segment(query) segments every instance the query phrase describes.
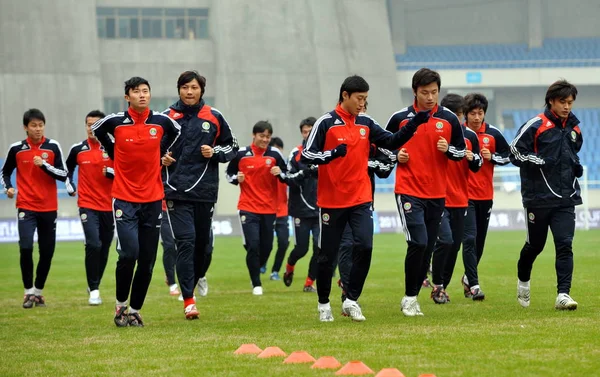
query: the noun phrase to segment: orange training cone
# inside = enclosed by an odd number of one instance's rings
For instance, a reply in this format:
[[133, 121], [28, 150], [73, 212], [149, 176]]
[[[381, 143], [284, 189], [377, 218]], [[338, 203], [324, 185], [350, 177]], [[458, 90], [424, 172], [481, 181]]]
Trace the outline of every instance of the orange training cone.
[[263, 351], [255, 344], [243, 344], [233, 353], [238, 355], [243, 354], [259, 354]]
[[286, 364], [303, 363], [313, 363], [315, 362], [315, 358], [311, 356], [308, 352], [304, 351], [295, 351], [290, 354], [290, 355], [282, 362]]
[[433, 374], [420, 374], [419, 377], [437, 377]]
[[284, 357], [288, 355], [282, 350], [278, 347], [268, 347], [257, 356], [257, 357], [260, 358], [281, 357]]
[[341, 363], [336, 359], [332, 356], [323, 356], [318, 359], [311, 367], [311, 368], [316, 369], [336, 369], [341, 367]]
[[361, 375], [374, 374], [374, 371], [372, 370], [360, 361], [350, 361], [343, 367], [334, 374], [339, 375]]
[[403, 373], [401, 373], [398, 369], [394, 368], [385, 368], [380, 371], [375, 377], [405, 377]]

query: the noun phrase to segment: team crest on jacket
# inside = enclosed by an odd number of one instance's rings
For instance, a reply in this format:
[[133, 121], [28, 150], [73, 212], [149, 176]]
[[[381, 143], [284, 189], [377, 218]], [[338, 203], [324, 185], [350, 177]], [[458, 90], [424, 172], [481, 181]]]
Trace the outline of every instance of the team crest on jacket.
[[441, 122], [437, 122], [436, 124], [436, 128], [438, 129], [442, 129], [443, 127], [443, 123]]
[[102, 158], [106, 160], [107, 158], [108, 160], [109, 156], [107, 152], [103, 152], [102, 154]]
[[267, 166], [268, 164], [268, 166], [272, 164], [272, 163], [271, 159], [267, 159], [265, 162]]
[[577, 138], [577, 133], [575, 131], [571, 131], [571, 137], [573, 142], [575, 142]]
[[48, 157], [48, 153], [44, 152], [43, 152], [41, 156], [43, 159], [47, 159]]
[[123, 211], [121, 209], [117, 209], [115, 212], [115, 217], [117, 218], [121, 218], [123, 214]]
[[202, 123], [202, 129], [205, 131], [203, 132], [208, 132], [210, 128], [210, 124], [206, 121]]
[[484, 137], [483, 139], [483, 143], [488, 144], [490, 140], [489, 139], [488, 137]]
[[82, 221], [86, 221], [88, 216], [87, 215], [86, 213], [82, 213], [80, 216], [80, 217]]
[[151, 136], [156, 136], [157, 134], [157, 132], [156, 127], [155, 129], [154, 127], [150, 129], [149, 132]]
[[366, 130], [364, 128], [360, 128], [360, 132], [359, 130], [361, 136], [365, 136], [366, 134]]
[[325, 213], [322, 215], [322, 219], [324, 223], [327, 223], [330, 219], [330, 215], [326, 213]]

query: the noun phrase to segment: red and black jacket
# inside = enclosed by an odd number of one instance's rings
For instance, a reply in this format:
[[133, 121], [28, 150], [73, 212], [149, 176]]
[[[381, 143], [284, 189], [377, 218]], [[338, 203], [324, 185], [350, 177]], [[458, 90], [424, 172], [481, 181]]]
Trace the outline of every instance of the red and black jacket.
[[460, 161], [450, 161], [448, 165], [447, 178], [447, 187], [446, 192], [445, 207], [450, 208], [464, 208], [468, 207], [470, 183], [469, 178], [474, 173], [479, 172], [482, 165], [482, 158], [480, 154], [479, 140], [476, 133], [463, 125], [463, 130], [465, 138], [466, 149], [473, 151], [473, 160], [469, 162], [466, 158]]
[[[16, 208], [39, 212], [46, 212], [57, 211], [58, 205], [56, 180], [67, 181], [67, 173], [60, 144], [54, 140], [45, 137], [35, 145], [29, 138], [12, 144], [9, 149], [2, 170], [1, 182], [5, 191], [13, 187], [10, 178], [13, 171], [17, 168], [16, 181], [17, 189]], [[42, 166], [38, 167], [32, 162], [35, 156], [41, 157], [44, 161]]]
[[583, 138], [579, 125], [579, 121], [573, 113], [569, 114], [568, 118], [562, 121], [549, 110], [545, 111], [522, 125], [515, 138], [510, 145], [510, 159], [515, 165], [520, 167], [522, 202], [525, 208], [541, 208], [568, 207], [582, 204], [580, 186], [574, 170], [575, 166], [581, 164], [578, 155], [583, 143]]
[[[68, 178], [66, 187], [69, 194], [77, 192], [78, 200], [78, 207], [101, 211], [112, 211], [112, 197], [111, 192], [114, 175], [113, 162], [109, 157], [108, 154], [97, 140], [87, 139], [71, 147], [66, 163], [68, 171]], [[78, 185], [76, 185], [73, 179], [74, 172], [78, 166]], [[106, 175], [103, 174], [103, 170], [106, 166]]]
[[163, 114], [146, 109], [142, 114], [130, 108], [126, 111], [110, 115], [96, 122], [92, 127], [94, 134], [114, 162], [115, 175], [112, 190], [112, 197], [122, 200], [135, 203], [146, 203], [164, 199], [164, 192], [161, 174], [161, 157], [168, 151], [179, 135], [180, 127], [177, 122]]

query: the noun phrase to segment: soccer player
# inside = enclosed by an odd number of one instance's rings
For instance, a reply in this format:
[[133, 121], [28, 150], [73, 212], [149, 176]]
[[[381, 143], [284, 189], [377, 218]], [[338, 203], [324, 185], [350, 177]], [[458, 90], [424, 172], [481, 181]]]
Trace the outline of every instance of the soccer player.
[[[107, 263], [111, 244], [114, 234], [114, 221], [112, 213], [112, 198], [111, 193], [114, 174], [113, 163], [108, 154], [92, 133], [91, 126], [106, 115], [97, 109], [88, 113], [85, 120], [87, 139], [72, 146], [69, 152], [66, 163], [68, 174], [66, 186], [69, 195], [78, 197], [77, 203], [85, 238], [85, 266], [89, 295], [88, 304], [93, 306], [102, 304], [99, 288]], [[76, 187], [73, 177], [76, 168], [78, 168], [78, 184]]]
[[[112, 190], [112, 207], [116, 226], [118, 259], [116, 269], [116, 304], [114, 322], [119, 327], [129, 326], [142, 327], [143, 321], [139, 312], [142, 308], [152, 276], [157, 253], [162, 215], [162, 202], [164, 191], [161, 176], [161, 159], [179, 135], [180, 129], [178, 124], [165, 115], [150, 110], [151, 90], [148, 81], [140, 77], [133, 77], [125, 82], [124, 91], [129, 107], [126, 111], [110, 115], [96, 122], [92, 127], [92, 131], [114, 163], [115, 175]], [[128, 303], [130, 297], [130, 309]]]
[[172, 296], [179, 296], [181, 293], [175, 279], [175, 271], [177, 252], [172, 230], [168, 221], [167, 203], [164, 199], [162, 202], [162, 216], [160, 237], [163, 249], [163, 256], [162, 260], [165, 273], [165, 281], [169, 289], [169, 294]]
[[482, 300], [486, 297], [479, 284], [478, 268], [483, 252], [488, 229], [494, 194], [493, 182], [494, 166], [499, 165], [505, 165], [509, 163], [509, 147], [504, 137], [499, 129], [485, 122], [485, 116], [488, 106], [486, 97], [478, 93], [472, 93], [465, 96], [466, 127], [477, 133], [483, 165], [478, 173], [469, 172], [468, 196], [469, 202], [465, 224], [463, 244], [463, 261], [465, 269], [465, 274], [462, 279], [465, 297], [475, 300]]
[[300, 131], [303, 139], [302, 144], [294, 148], [289, 155], [287, 180], [289, 187], [289, 213], [292, 217], [294, 225], [294, 236], [295, 244], [287, 260], [283, 281], [287, 287], [292, 285], [296, 262], [306, 255], [309, 249], [310, 237], [312, 233], [312, 254], [309, 264], [308, 273], [303, 286], [303, 292], [316, 292], [314, 285], [318, 270], [317, 258], [319, 251], [318, 241], [320, 232], [319, 223], [319, 213], [317, 205], [317, 165], [308, 165], [301, 161], [301, 152], [305, 148], [307, 139], [316, 121], [315, 117], [308, 117], [300, 122]]
[[[433, 288], [431, 297], [436, 304], [444, 304], [450, 301], [446, 289], [450, 282], [464, 235], [464, 224], [468, 206], [468, 190], [469, 172], [478, 172], [483, 162], [480, 156], [478, 137], [474, 132], [462, 125], [466, 146], [465, 159], [460, 161], [450, 161], [448, 165], [445, 205], [433, 254], [432, 263], [432, 276]], [[441, 105], [456, 114], [459, 120], [464, 119], [464, 109], [465, 103], [463, 97], [457, 94], [448, 94], [441, 100]]]
[[[338, 268], [340, 275], [338, 281], [338, 285], [342, 290], [341, 300], [343, 304], [346, 297], [345, 287], [349, 287], [349, 280], [352, 267], [352, 251], [354, 247], [354, 239], [352, 229], [347, 224], [341, 238], [338, 260]], [[375, 186], [375, 176], [385, 180], [393, 171], [396, 161], [396, 155], [387, 149], [378, 148], [373, 145], [371, 146], [370, 157], [368, 163], [368, 171], [372, 189], [372, 194], [374, 198]], [[374, 210], [374, 199], [373, 201], [372, 209]]]
[[546, 92], [544, 112], [531, 119], [522, 126], [510, 146], [511, 151], [510, 160], [520, 168], [522, 201], [527, 215], [527, 238], [518, 262], [518, 275], [517, 298], [522, 307], [530, 306], [530, 278], [534, 261], [544, 248], [549, 227], [553, 235], [556, 250], [557, 296], [554, 307], [559, 310], [575, 310], [578, 305], [569, 295], [571, 286], [573, 267], [572, 243], [575, 230], [575, 206], [582, 204], [578, 179], [583, 175], [583, 169], [577, 154], [581, 149], [583, 141], [578, 119], [571, 111], [578, 92], [575, 86], [564, 80], [560, 80], [553, 83]]
[[[5, 194], [11, 199], [17, 196], [16, 205], [18, 216], [18, 223], [21, 273], [25, 291], [24, 295], [23, 308], [42, 307], [46, 306], [43, 290], [50, 269], [56, 241], [57, 197], [56, 180], [66, 181], [67, 174], [60, 145], [57, 141], [45, 137], [45, 116], [39, 109], [28, 109], [23, 116], [23, 125], [27, 138], [10, 145], [3, 167], [1, 179]], [[34, 266], [33, 257], [34, 235], [36, 228], [38, 235], [39, 259], [37, 266], [34, 284]], [[16, 179], [17, 193], [11, 182], [11, 173], [17, 169]]]
[[263, 291], [260, 276], [260, 267], [266, 264], [273, 245], [273, 231], [277, 208], [277, 194], [278, 190], [277, 181], [285, 182], [286, 163], [284, 157], [278, 149], [269, 145], [273, 131], [272, 125], [266, 121], [259, 121], [252, 128], [253, 137], [252, 144], [239, 150], [236, 157], [230, 162], [227, 168], [227, 178], [230, 183], [240, 186], [240, 195], [238, 203], [238, 207], [243, 236], [244, 246], [247, 252], [246, 262], [253, 288], [251, 292], [255, 295], [262, 295]]
[[396, 170], [396, 186], [395, 190], [398, 209], [408, 245], [405, 261], [405, 295], [400, 302], [403, 315], [410, 316], [422, 315], [417, 298], [428, 269], [437, 236], [445, 202], [447, 179], [447, 171], [449, 160], [461, 160], [465, 154], [465, 143], [462, 128], [456, 115], [448, 109], [438, 105], [438, 98], [441, 85], [441, 79], [438, 73], [427, 68], [422, 68], [413, 75], [412, 82], [414, 101], [412, 105], [393, 114], [387, 123], [387, 130], [394, 132], [411, 123], [422, 111], [430, 115], [426, 123], [420, 127], [413, 137], [397, 154], [398, 164]]
[[[197, 319], [199, 314], [194, 297], [194, 288], [203, 276], [206, 249], [210, 242], [210, 235], [215, 204], [217, 202], [219, 179], [219, 163], [224, 163], [233, 159], [238, 149], [237, 141], [221, 112], [205, 103], [203, 97], [206, 87], [206, 79], [194, 70], [181, 73], [177, 81], [179, 100], [168, 109], [164, 113], [181, 125], [181, 136], [171, 149], [172, 154], [164, 158], [169, 161], [164, 173], [165, 187], [165, 195], [168, 206], [168, 220], [171, 226], [177, 247], [177, 274], [184, 301], [184, 314], [187, 319]], [[205, 277], [201, 284], [208, 285]]]
[[[288, 185], [279, 181], [277, 184], [278, 186], [277, 199], [277, 210], [275, 224], [274, 226], [277, 239], [277, 249], [270, 276], [270, 280], [281, 280], [279, 274], [285, 255], [289, 245], [289, 233], [288, 210]], [[278, 149], [283, 154], [284, 145], [282, 139], [278, 137], [273, 137], [270, 142], [270, 146]]]
[[353, 262], [347, 289], [347, 297], [341, 310], [355, 321], [365, 321], [360, 307], [357, 303], [363, 288], [370, 266], [372, 251], [373, 230], [371, 185], [368, 173], [368, 162], [371, 144], [391, 149], [399, 148], [414, 134], [418, 126], [428, 118], [428, 114], [422, 114], [404, 128], [395, 134], [383, 130], [375, 120], [365, 114], [361, 114], [368, 96], [369, 85], [362, 77], [354, 75], [345, 79], [340, 88], [337, 106], [334, 110], [322, 116], [315, 124], [307, 141], [306, 149], [302, 150], [302, 159], [309, 164], [319, 164], [317, 195], [321, 225], [319, 263], [317, 281], [319, 318], [324, 322], [334, 321], [329, 298], [333, 273], [333, 264], [339, 250], [341, 237], [345, 227], [349, 223], [354, 236]]

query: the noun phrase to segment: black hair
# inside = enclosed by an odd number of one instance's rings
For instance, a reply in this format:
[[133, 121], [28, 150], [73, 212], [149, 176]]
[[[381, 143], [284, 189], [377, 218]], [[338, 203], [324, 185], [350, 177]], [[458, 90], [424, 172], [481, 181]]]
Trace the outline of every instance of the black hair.
[[102, 111], [98, 110], [92, 110], [86, 115], [85, 119], [92, 117], [93, 118], [99, 118], [101, 119], [105, 117], [106, 116]]
[[309, 117], [304, 119], [300, 122], [300, 123], [299, 127], [301, 131], [304, 126], [308, 126], [312, 127], [316, 123], [316, 119], [313, 117]]
[[340, 104], [343, 100], [342, 94], [344, 91], [348, 93], [349, 97], [353, 93], [357, 92], [360, 93], [369, 91], [369, 85], [365, 79], [357, 75], [352, 75], [354, 76], [347, 77], [342, 84], [340, 88], [338, 101]]
[[487, 112], [488, 104], [488, 100], [483, 94], [479, 93], [469, 93], [464, 97], [465, 103], [465, 113], [468, 113], [476, 109], [482, 109], [485, 114]]
[[428, 68], [421, 68], [413, 75], [412, 82], [412, 88], [415, 93], [419, 87], [427, 86], [434, 82], [437, 83], [438, 91], [441, 87], [441, 78], [438, 72], [432, 70]]
[[253, 127], [252, 133], [255, 134], [262, 133], [266, 131], [269, 131], [272, 136], [273, 130], [273, 128], [270, 122], [266, 121], [258, 121]]
[[134, 89], [140, 86], [141, 85], [147, 85], [150, 90], [150, 85], [148, 81], [146, 79], [139, 77], [133, 77], [124, 82], [125, 88], [124, 86], [125, 94], [125, 95], [129, 95], [129, 91]]
[[282, 139], [278, 137], [275, 137], [271, 138], [269, 145], [275, 147], [284, 148], [284, 144]]
[[464, 98], [460, 95], [452, 93], [449, 93], [441, 100], [440, 105], [447, 108], [457, 115], [462, 112], [464, 113], [465, 106], [465, 102]]
[[177, 81], [178, 94], [181, 87], [189, 83], [194, 80], [198, 80], [197, 81], [201, 89], [201, 99], [205, 91], [206, 83], [206, 78], [198, 73], [199, 72], [195, 71], [186, 71], [181, 73]]
[[23, 114], [23, 125], [26, 126], [33, 120], [35, 119], [40, 120], [45, 123], [46, 122], [44, 114], [38, 109], [34, 108], [32, 108], [28, 110]]
[[565, 99], [572, 95], [574, 101], [576, 99], [578, 92], [577, 88], [572, 84], [563, 79], [553, 83], [548, 89], [546, 93], [545, 100], [545, 104], [548, 109], [551, 107], [550, 102], [551, 100], [560, 99]]

